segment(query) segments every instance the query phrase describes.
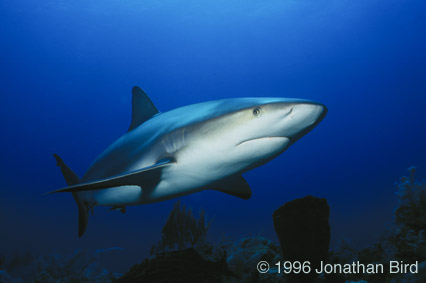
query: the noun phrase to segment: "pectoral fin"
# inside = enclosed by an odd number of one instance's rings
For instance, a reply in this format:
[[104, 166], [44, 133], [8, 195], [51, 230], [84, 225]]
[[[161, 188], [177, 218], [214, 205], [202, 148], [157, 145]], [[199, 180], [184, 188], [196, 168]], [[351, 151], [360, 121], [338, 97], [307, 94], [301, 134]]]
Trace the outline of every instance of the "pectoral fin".
[[151, 187], [156, 185], [159, 181], [161, 176], [161, 171], [163, 167], [170, 165], [174, 162], [172, 159], [166, 159], [159, 162], [151, 166], [127, 173], [117, 175], [103, 179], [97, 180], [92, 182], [82, 183], [57, 190], [47, 193], [68, 192], [74, 192], [83, 191], [104, 189], [114, 187], [129, 185], [135, 185], [147, 187]]
[[232, 176], [222, 180], [213, 186], [213, 190], [221, 191], [221, 192], [229, 194], [233, 196], [238, 197], [244, 199], [249, 199], [251, 196], [251, 190], [249, 185], [245, 179], [240, 175], [235, 175], [233, 176]]

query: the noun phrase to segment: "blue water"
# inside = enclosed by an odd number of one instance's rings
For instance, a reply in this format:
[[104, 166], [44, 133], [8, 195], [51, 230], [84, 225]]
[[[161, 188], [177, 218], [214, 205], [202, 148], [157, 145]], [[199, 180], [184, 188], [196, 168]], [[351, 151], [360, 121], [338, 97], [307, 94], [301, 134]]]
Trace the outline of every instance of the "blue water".
[[273, 96], [311, 99], [326, 104], [330, 112], [321, 124], [275, 160], [244, 175], [252, 188], [253, 196], [247, 202], [218, 192], [204, 192], [181, 198], [182, 202], [197, 211], [202, 208], [212, 221], [209, 237], [213, 241], [259, 235], [276, 240], [272, 219], [272, 212], [286, 202], [309, 194], [327, 199], [331, 209], [332, 245], [346, 238], [361, 247], [369, 244], [387, 229], [392, 229], [393, 213], [396, 201], [394, 184], [410, 165], [417, 165], [419, 179], [426, 177], [426, 16], [426, 2], [422, 0], [312, 0], [260, 1], [248, 0], [206, 1], [97, 1], [0, 1], [0, 119], [2, 132], [0, 142], [0, 252], [11, 253], [29, 250], [35, 253], [72, 250], [77, 247], [104, 248], [116, 246], [124, 248], [122, 263], [124, 268], [146, 256], [151, 246], [159, 240], [162, 227], [175, 201], [128, 208], [125, 215], [97, 207], [83, 238], [77, 238], [77, 208], [70, 194], [60, 194], [44, 196], [45, 192], [65, 186], [65, 182], [52, 156], [56, 152], [81, 177], [97, 155], [128, 129], [131, 113], [131, 87], [137, 85], [143, 87], [161, 112], [189, 104], [224, 98], [254, 96]]

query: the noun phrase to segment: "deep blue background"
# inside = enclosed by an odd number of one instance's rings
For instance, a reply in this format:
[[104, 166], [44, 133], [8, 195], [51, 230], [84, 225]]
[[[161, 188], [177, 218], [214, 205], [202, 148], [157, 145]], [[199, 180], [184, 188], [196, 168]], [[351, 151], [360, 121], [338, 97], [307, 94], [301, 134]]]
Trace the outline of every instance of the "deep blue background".
[[97, 208], [84, 237], [77, 239], [77, 209], [70, 194], [41, 195], [46, 192], [66, 185], [51, 153], [58, 153], [79, 175], [83, 175], [94, 158], [107, 146], [127, 130], [130, 121], [131, 87], [137, 85], [143, 87], [161, 111], [199, 102], [223, 98], [253, 96], [275, 96], [311, 99], [328, 105], [329, 114], [318, 127], [275, 160], [244, 175], [253, 189], [252, 199], [245, 201], [217, 192], [205, 192], [184, 197], [182, 201], [197, 211], [202, 207], [212, 220], [210, 235], [212, 241], [260, 235], [276, 240], [271, 217], [274, 210], [287, 201], [310, 194], [327, 199], [331, 208], [332, 243], [336, 243], [345, 237], [360, 247], [369, 244], [386, 229], [392, 229], [392, 215], [396, 202], [394, 184], [410, 165], [417, 165], [419, 178], [426, 176], [426, 16], [426, 2], [421, 0], [320, 0], [255, 1], [251, 0], [195, 1], [86, 1], [7, 1], [0, 1], [0, 113], [1, 127], [0, 150], [0, 252], [13, 253], [30, 250], [36, 253], [72, 250], [77, 247], [103, 248], [119, 246], [125, 249], [121, 264], [126, 266], [144, 257], [153, 243], [159, 240], [161, 229], [175, 201], [128, 208], [126, 215]]

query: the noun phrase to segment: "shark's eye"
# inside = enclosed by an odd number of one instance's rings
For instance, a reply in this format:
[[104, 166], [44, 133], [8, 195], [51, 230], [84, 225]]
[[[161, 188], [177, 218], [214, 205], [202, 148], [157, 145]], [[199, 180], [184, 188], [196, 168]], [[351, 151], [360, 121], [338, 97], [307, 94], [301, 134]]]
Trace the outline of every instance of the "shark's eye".
[[260, 117], [261, 112], [261, 108], [259, 107], [255, 107], [253, 110], [253, 115], [258, 117], [259, 115]]

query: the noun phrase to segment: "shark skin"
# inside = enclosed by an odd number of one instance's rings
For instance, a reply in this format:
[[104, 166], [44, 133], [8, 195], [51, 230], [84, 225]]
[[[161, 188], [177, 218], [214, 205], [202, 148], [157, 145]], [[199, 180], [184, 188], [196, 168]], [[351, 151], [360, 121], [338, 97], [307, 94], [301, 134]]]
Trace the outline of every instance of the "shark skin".
[[306, 100], [282, 98], [240, 98], [219, 100], [184, 106], [161, 114], [140, 87], [133, 87], [133, 108], [132, 121], [128, 131], [97, 157], [86, 173], [81, 179], [55, 154], [57, 162], [69, 186], [52, 192], [72, 192], [79, 209], [79, 236], [83, 236], [88, 220], [88, 211], [97, 206], [109, 206], [124, 213], [126, 206], [152, 203], [166, 200], [206, 190], [216, 190], [245, 199], [251, 198], [251, 189], [241, 174], [264, 164], [278, 156], [290, 146], [320, 123], [327, 113], [327, 109], [324, 105]]

